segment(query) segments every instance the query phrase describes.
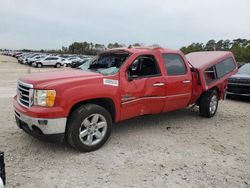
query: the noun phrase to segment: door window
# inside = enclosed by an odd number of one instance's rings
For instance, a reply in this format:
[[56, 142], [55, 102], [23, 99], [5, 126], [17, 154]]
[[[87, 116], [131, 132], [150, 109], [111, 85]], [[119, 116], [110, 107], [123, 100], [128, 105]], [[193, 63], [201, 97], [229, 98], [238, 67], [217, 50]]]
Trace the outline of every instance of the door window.
[[130, 78], [134, 78], [134, 79], [142, 77], [150, 77], [159, 76], [160, 74], [159, 68], [157, 63], [154, 57], [155, 56], [149, 55], [144, 55], [139, 57], [130, 65], [130, 66], [128, 70], [128, 74]]
[[163, 54], [164, 63], [166, 67], [167, 73], [169, 76], [182, 75], [186, 74], [186, 66], [184, 62], [184, 61], [180, 55], [176, 54]]

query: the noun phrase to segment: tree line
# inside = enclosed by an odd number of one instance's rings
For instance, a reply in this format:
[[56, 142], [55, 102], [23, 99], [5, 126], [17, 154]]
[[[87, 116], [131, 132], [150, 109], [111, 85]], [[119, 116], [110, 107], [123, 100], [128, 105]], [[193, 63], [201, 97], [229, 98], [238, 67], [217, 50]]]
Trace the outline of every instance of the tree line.
[[[240, 39], [230, 40], [220, 40], [218, 41], [214, 40], [210, 40], [206, 43], [193, 43], [187, 46], [182, 47], [180, 50], [185, 54], [192, 52], [203, 51], [232, 51], [235, 56], [237, 61], [240, 62], [250, 62], [250, 40], [244, 39], [242, 39], [238, 38]], [[122, 47], [126, 47], [126, 45], [124, 44], [120, 44], [116, 42], [114, 43], [109, 43], [109, 44], [105, 46], [104, 44], [95, 44], [91, 42], [75, 42], [73, 43], [67, 47], [63, 46], [61, 50], [60, 51], [61, 53], [80, 54], [95, 55], [104, 50], [109, 49]], [[144, 46], [142, 43], [135, 43], [131, 45], [135, 47]], [[161, 46], [157, 44], [153, 44], [152, 47], [159, 47]]]
[[[180, 50], [185, 54], [192, 52], [205, 51], [222, 51], [232, 51], [235, 56], [237, 61], [240, 62], [250, 62], [250, 40], [246, 39], [244, 39], [238, 38], [240, 39], [230, 40], [221, 40], [217, 41], [213, 40], [210, 40], [206, 43], [193, 43], [187, 46], [182, 47]], [[43, 50], [45, 49], [40, 50], [40, 52], [52, 53], [71, 54], [76, 54], [95, 55], [107, 49], [118, 48], [123, 47], [127, 47], [127, 45], [118, 43], [119, 42], [111, 43], [107, 45], [96, 43], [88, 42], [84, 41], [86, 42], [75, 42], [71, 44], [67, 47], [64, 46], [63, 45], [61, 49]], [[145, 46], [144, 44], [140, 43], [135, 43], [131, 45], [135, 47]], [[160, 45], [156, 44], [154, 44], [150, 46], [153, 47], [160, 47]], [[24, 49], [20, 51], [29, 52], [34, 50], [30, 50]]]
[[214, 50], [221, 51], [231, 51], [235, 56], [237, 61], [240, 62], [250, 62], [250, 40], [244, 39], [239, 39], [241, 38], [230, 41], [232, 40], [221, 40], [217, 41], [213, 40], [209, 40], [206, 44], [200, 43], [193, 43], [185, 47], [185, 46], [180, 49], [184, 54], [191, 53], [189, 52], [206, 51], [216, 51]]

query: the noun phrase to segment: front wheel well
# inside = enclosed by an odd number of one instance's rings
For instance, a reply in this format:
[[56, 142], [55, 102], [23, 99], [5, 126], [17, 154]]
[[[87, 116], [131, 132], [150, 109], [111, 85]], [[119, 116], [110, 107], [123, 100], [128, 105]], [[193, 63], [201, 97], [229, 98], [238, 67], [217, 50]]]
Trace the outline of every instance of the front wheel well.
[[116, 112], [115, 105], [112, 99], [106, 98], [98, 98], [96, 99], [92, 99], [84, 101], [79, 102], [73, 105], [70, 110], [68, 114], [68, 117], [70, 117], [71, 113], [77, 108], [82, 105], [87, 104], [95, 104], [101, 106], [107, 110], [110, 114], [112, 118], [112, 121], [115, 122]]

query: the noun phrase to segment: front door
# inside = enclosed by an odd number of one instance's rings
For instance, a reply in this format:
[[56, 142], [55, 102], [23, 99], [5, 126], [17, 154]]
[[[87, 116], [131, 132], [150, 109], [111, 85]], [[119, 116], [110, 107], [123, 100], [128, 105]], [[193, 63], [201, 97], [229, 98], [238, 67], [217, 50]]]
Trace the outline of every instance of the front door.
[[128, 79], [122, 81], [121, 89], [121, 118], [122, 120], [145, 114], [152, 114], [161, 112], [163, 110], [165, 98], [165, 80], [162, 76], [157, 62], [153, 55], [143, 55], [138, 57], [137, 57], [129, 67], [127, 71], [128, 75]]

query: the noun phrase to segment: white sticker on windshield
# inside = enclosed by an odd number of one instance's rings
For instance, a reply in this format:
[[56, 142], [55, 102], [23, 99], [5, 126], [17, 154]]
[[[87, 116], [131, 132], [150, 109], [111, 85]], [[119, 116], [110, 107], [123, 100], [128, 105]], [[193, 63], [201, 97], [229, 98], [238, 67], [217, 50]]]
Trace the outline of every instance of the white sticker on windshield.
[[119, 85], [118, 80], [107, 79], [103, 79], [103, 84], [106, 85], [116, 86], [117, 87]]

